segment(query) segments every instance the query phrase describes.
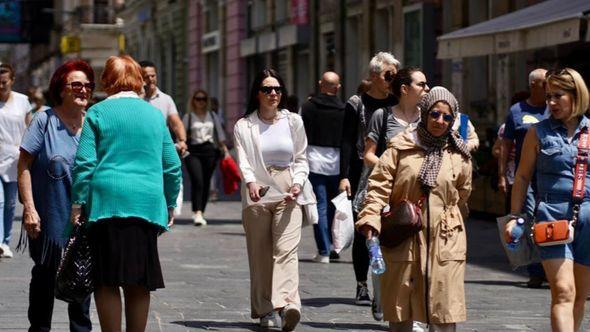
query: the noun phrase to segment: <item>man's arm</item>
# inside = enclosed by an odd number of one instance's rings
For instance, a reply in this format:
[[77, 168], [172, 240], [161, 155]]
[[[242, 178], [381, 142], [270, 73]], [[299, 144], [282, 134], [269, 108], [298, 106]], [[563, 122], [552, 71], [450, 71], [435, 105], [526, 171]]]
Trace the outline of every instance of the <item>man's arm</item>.
[[185, 152], [187, 148], [186, 139], [186, 131], [181, 119], [178, 113], [168, 115], [167, 123], [169, 127], [175, 135], [177, 140], [176, 144], [177, 148], [181, 155]]

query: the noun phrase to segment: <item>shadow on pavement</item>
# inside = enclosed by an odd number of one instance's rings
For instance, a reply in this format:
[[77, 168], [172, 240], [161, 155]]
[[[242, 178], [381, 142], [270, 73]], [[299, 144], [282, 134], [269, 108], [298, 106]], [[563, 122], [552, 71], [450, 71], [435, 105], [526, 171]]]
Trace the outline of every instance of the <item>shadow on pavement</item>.
[[[523, 288], [527, 288], [528, 290], [527, 283], [525, 282], [506, 281], [500, 280], [465, 280], [465, 283], [468, 284], [490, 285], [493, 286], [505, 286]], [[546, 283], [545, 286], [536, 289], [550, 289], [548, 285]]]
[[[207, 218], [207, 224], [210, 225], [217, 225], [236, 224], [241, 224], [241, 220], [231, 219], [213, 219]], [[193, 221], [192, 219], [184, 218], [175, 218], [174, 223], [180, 225], [190, 225], [194, 222]]]
[[174, 321], [170, 323], [187, 327], [208, 330], [219, 330], [226, 331], [224, 330], [253, 331], [268, 331], [268, 329], [262, 328], [257, 324], [250, 322], [233, 322], [211, 321]]
[[322, 322], [301, 322], [300, 325], [304, 325], [308, 326], [322, 330], [359, 330], [382, 331], [388, 331], [388, 327], [384, 325], [372, 324], [339, 323]]
[[307, 298], [301, 300], [303, 306], [314, 307], [318, 308], [319, 307], [325, 307], [330, 305], [339, 304], [351, 305], [355, 305], [355, 298], [344, 298], [328, 297], [323, 298]]

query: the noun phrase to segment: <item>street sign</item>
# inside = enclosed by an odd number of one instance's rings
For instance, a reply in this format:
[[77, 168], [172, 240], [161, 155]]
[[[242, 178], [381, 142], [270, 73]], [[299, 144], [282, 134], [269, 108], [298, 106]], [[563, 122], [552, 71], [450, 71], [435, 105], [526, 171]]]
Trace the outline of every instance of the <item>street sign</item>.
[[80, 52], [81, 48], [81, 42], [79, 37], [75, 36], [62, 36], [60, 42], [60, 50], [62, 54], [75, 53], [76, 53]]

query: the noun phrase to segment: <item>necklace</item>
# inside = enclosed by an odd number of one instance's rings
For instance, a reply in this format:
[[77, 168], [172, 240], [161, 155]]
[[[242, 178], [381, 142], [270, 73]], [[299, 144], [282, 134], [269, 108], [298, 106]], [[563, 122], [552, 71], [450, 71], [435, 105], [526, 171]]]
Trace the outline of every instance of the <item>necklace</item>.
[[262, 115], [259, 110], [258, 113], [259, 118], [264, 122], [273, 124], [276, 119], [277, 119], [278, 113], [279, 112], [275, 112], [275, 114], [270, 118], [266, 118], [262, 117]]

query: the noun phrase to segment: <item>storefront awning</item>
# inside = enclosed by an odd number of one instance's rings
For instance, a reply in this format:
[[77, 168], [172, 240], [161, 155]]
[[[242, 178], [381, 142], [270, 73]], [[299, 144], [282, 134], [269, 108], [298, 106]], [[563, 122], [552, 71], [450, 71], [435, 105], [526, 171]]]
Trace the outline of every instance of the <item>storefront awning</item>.
[[586, 25], [587, 17], [585, 16], [590, 10], [590, 0], [548, 0], [499, 17], [464, 28], [438, 37], [438, 59], [448, 59], [481, 56], [493, 54], [500, 54], [534, 49], [578, 41], [587, 36], [581, 36], [581, 27]]

